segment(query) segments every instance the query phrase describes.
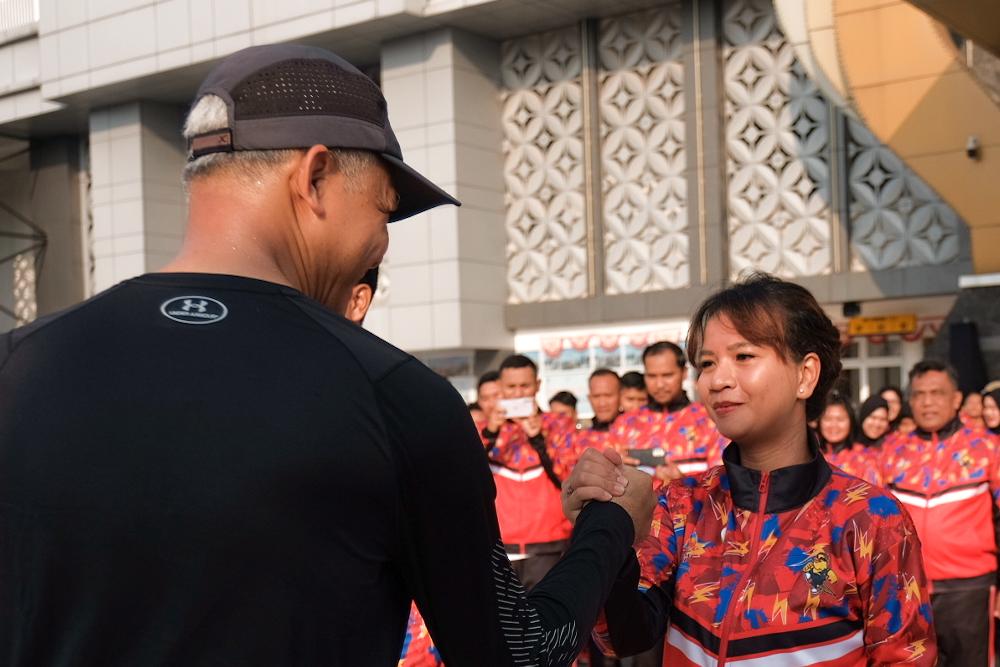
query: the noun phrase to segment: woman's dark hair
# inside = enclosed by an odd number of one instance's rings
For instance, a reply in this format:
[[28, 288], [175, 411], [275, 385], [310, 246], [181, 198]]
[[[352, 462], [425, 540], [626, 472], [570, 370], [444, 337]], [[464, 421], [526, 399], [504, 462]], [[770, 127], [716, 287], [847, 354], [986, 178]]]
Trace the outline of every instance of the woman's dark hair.
[[576, 408], [578, 401], [576, 397], [569, 391], [560, 391], [551, 397], [549, 403], [560, 403], [576, 410]]
[[629, 371], [621, 376], [621, 384], [622, 388], [633, 389], [639, 389], [646, 392], [644, 377], [642, 373], [635, 371]]
[[477, 390], [482, 388], [481, 387], [485, 384], [499, 381], [500, 375], [498, 371], [491, 370], [483, 374], [478, 380], [477, 386]]
[[[822, 407], [819, 417], [821, 418], [828, 408], [832, 406], [841, 406], [846, 412], [848, 416], [850, 424], [850, 430], [843, 444], [850, 447], [857, 438], [860, 429], [854, 406], [848, 397], [838, 391], [835, 390], [828, 393]], [[831, 443], [826, 439], [822, 433], [822, 425], [818, 423], [816, 431], [818, 437], [822, 448], [825, 450], [828, 445], [841, 444], [843, 443]]]
[[772, 348], [784, 359], [799, 362], [809, 353], [816, 353], [821, 365], [819, 377], [813, 393], [806, 401], [807, 420], [817, 419], [823, 410], [825, 398], [841, 372], [841, 335], [811, 293], [802, 286], [762, 273], [754, 273], [735, 284], [717, 292], [703, 302], [692, 318], [687, 339], [687, 351], [697, 370], [699, 354], [707, 324], [713, 317], [726, 316], [741, 335], [753, 344]]
[[903, 417], [903, 409], [907, 406], [907, 402], [902, 390], [898, 386], [892, 385], [885, 385], [877, 391], [877, 395], [882, 396], [886, 391], [895, 393], [901, 405], [900, 412], [895, 419], [891, 420], [889, 428], [891, 432], [896, 430]]

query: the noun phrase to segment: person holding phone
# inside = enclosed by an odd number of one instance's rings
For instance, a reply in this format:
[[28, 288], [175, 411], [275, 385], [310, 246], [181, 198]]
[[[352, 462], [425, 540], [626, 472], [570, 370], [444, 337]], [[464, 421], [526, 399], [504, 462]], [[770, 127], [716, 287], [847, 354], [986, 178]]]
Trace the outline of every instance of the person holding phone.
[[[885, 492], [828, 464], [806, 422], [821, 413], [824, 398], [841, 371], [839, 332], [806, 288], [760, 273], [709, 297], [692, 316], [687, 345], [698, 370], [697, 386], [721, 432], [732, 439], [720, 465], [698, 475], [677, 480], [661, 489], [650, 536], [621, 571], [594, 634], [607, 651], [625, 656], [663, 643], [665, 665], [822, 665], [833, 667], [872, 665], [934, 665], [937, 652], [931, 620], [931, 604], [916, 527], [898, 500]], [[615, 466], [588, 453], [567, 482], [575, 492], [566, 496], [567, 517], [582, 506], [590, 479]]]
[[522, 584], [530, 590], [558, 560], [568, 545], [572, 525], [562, 515], [560, 496], [562, 482], [569, 474], [581, 451], [574, 422], [566, 416], [539, 411], [535, 398], [540, 388], [536, 365], [526, 356], [515, 354], [506, 358], [500, 365], [499, 382], [502, 398], [489, 416], [486, 425], [481, 431], [497, 489], [496, 508], [505, 547]]
[[651, 344], [643, 351], [644, 376], [649, 398], [648, 404], [637, 410], [625, 413], [616, 421], [612, 429], [612, 438], [627, 463], [643, 467], [664, 482], [686, 475], [701, 472], [721, 461], [721, 452], [726, 440], [720, 437], [703, 405], [691, 402], [683, 388], [687, 365], [684, 351], [672, 342], [662, 341]]

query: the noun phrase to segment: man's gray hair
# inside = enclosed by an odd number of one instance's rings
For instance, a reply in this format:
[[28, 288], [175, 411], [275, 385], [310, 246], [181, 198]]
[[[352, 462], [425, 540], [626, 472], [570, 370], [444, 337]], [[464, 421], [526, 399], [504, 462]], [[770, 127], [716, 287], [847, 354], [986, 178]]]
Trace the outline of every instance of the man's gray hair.
[[[256, 181], [273, 169], [303, 154], [304, 149], [280, 149], [276, 150], [252, 150], [210, 153], [186, 162], [182, 177], [185, 187], [196, 179], [222, 173], [236, 176], [249, 181]], [[228, 127], [228, 113], [225, 101], [216, 95], [203, 95], [194, 105], [187, 116], [183, 130], [184, 139], [188, 146], [194, 136]], [[339, 170], [346, 175], [346, 187], [354, 191], [361, 187], [358, 177], [379, 162], [377, 156], [372, 151], [347, 149], [331, 149]]]

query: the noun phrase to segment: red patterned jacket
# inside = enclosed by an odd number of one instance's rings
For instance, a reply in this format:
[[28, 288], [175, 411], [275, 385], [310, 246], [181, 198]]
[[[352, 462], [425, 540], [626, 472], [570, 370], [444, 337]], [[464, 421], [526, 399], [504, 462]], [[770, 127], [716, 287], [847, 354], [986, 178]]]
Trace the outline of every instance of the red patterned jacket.
[[826, 457], [829, 462], [849, 474], [864, 480], [870, 484], [879, 487], [883, 487], [880, 458], [884, 445], [884, 441], [874, 445], [866, 445], [860, 442], [856, 442], [850, 447], [839, 451]]
[[1000, 515], [1000, 443], [995, 436], [985, 431], [964, 426], [956, 419], [938, 433], [928, 433], [919, 429], [909, 434], [897, 436], [890, 445], [883, 448], [881, 470], [886, 486], [906, 505], [920, 536], [927, 573], [936, 588], [946, 588], [949, 580], [984, 577], [984, 588], [993, 583], [992, 575], [997, 569], [998, 526], [995, 517]]
[[728, 441], [718, 433], [704, 406], [698, 403], [688, 403], [685, 399], [680, 408], [672, 411], [654, 409], [649, 406], [628, 412], [618, 417], [611, 428], [611, 438], [622, 453], [628, 449], [662, 449], [665, 456], [675, 463], [683, 474], [690, 475], [706, 471], [710, 467], [721, 463], [721, 453]]
[[444, 664], [439, 653], [433, 643], [425, 623], [415, 604], [411, 604], [411, 608], [406, 630], [401, 656], [396, 667], [442, 667]]
[[613, 589], [594, 633], [603, 649], [629, 655], [647, 649], [666, 635], [663, 665], [727, 665], [749, 667], [786, 664], [834, 667], [869, 665], [935, 664], [936, 646], [917, 536], [910, 519], [891, 495], [830, 466], [815, 448], [813, 461], [764, 473], [741, 467], [738, 446], [730, 445], [724, 452], [724, 464], [703, 474], [674, 481], [661, 492], [650, 534]]
[[560, 491], [543, 466], [536, 447], [545, 452], [551, 461], [553, 474], [560, 481], [567, 478], [581, 451], [574, 424], [569, 418], [549, 413], [543, 413], [541, 432], [534, 447], [519, 424], [508, 420], [491, 439], [489, 432], [480, 428], [496, 486], [496, 507], [502, 538], [507, 545], [518, 545], [523, 550], [524, 545], [569, 539], [572, 527], [562, 514]]

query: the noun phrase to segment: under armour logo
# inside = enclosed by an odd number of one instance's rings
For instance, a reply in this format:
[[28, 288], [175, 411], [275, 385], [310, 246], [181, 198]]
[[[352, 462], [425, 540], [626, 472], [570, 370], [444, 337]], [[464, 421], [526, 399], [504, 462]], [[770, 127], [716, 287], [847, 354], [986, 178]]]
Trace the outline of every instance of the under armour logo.
[[228, 313], [228, 309], [225, 304], [214, 298], [197, 295], [185, 295], [169, 299], [160, 306], [161, 313], [166, 317], [176, 322], [195, 325], [215, 323], [225, 319]]

